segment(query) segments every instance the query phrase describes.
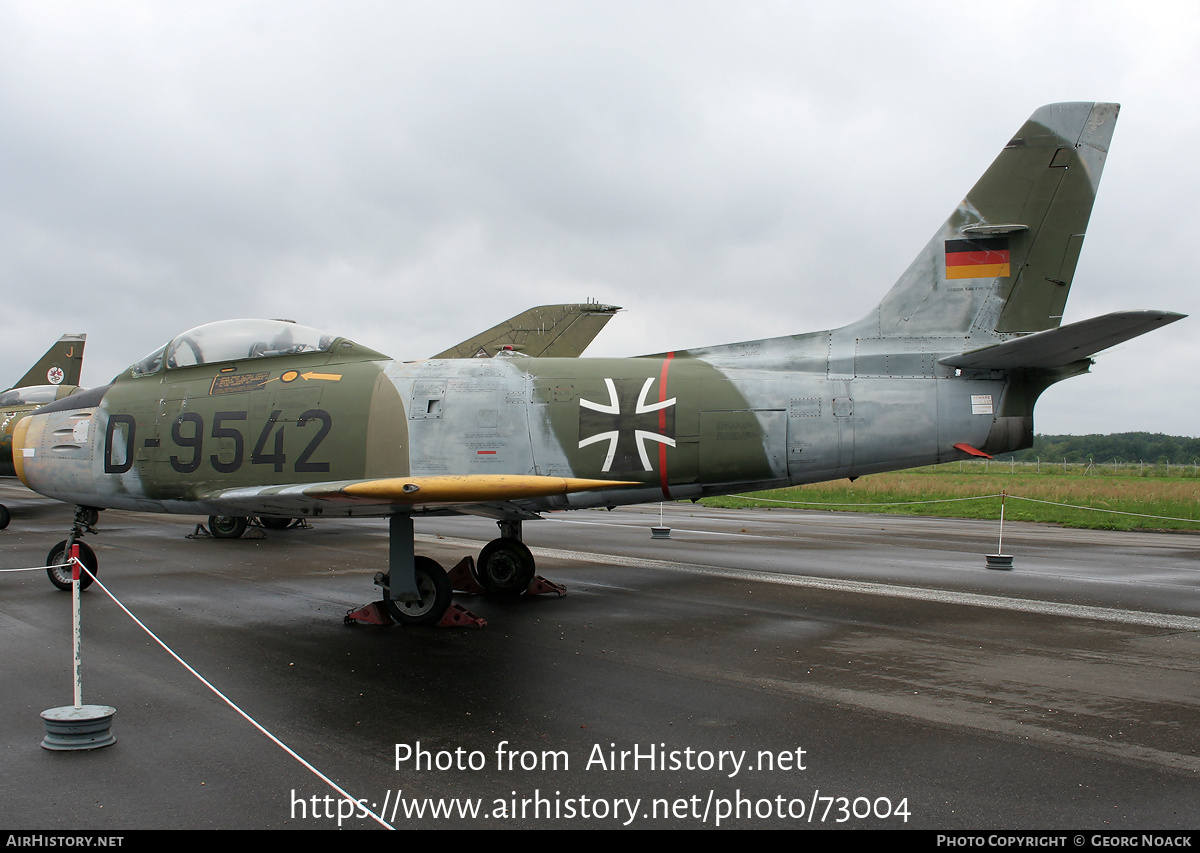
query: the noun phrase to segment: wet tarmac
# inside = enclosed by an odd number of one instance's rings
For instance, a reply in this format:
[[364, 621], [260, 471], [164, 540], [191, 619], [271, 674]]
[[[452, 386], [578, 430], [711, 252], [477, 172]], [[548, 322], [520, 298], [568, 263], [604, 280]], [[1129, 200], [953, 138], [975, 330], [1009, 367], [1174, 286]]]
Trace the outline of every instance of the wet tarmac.
[[[387, 562], [386, 522], [330, 520], [235, 541], [185, 538], [202, 519], [105, 511], [92, 544], [100, 560], [100, 578], [133, 614], [248, 715], [359, 802], [351, 803], [210, 692], [95, 586], [83, 593], [83, 701], [116, 706], [113, 747], [72, 753], [44, 751], [42, 710], [72, 704], [70, 602], [40, 571], [0, 574], [0, 824], [13, 829], [381, 828], [368, 809], [396, 828], [731, 828], [878, 827], [944, 829], [1193, 829], [1200, 817], [1200, 535], [1098, 532], [1008, 523], [1003, 541], [1016, 570], [987, 571], [983, 555], [996, 550], [996, 523], [788, 511], [731, 511], [670, 504], [664, 511], [671, 539], [651, 540], [658, 506], [560, 515], [524, 526], [541, 575], [568, 588], [567, 597], [455, 598], [489, 623], [484, 629], [422, 629], [342, 624], [344, 612], [379, 597], [370, 579]], [[70, 509], [0, 480], [0, 500], [13, 510], [12, 524], [0, 534], [0, 567], [39, 566], [68, 529]], [[418, 551], [449, 567], [496, 535], [487, 519], [418, 519]]]

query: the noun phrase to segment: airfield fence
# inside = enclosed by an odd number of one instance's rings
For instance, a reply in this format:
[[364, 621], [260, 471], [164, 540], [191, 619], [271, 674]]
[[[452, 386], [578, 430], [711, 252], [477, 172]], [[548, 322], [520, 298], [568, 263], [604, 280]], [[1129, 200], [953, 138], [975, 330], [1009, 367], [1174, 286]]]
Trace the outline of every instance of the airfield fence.
[[1200, 478], [1200, 458], [1187, 461], [1174, 461], [1163, 459], [1154, 461], [1113, 459], [1104, 461], [1086, 460], [1071, 460], [1064, 458], [1039, 457], [1034, 460], [1021, 460], [1007, 458], [961, 460], [917, 470], [956, 470], [961, 473], [995, 474], [1030, 474], [1088, 476]]

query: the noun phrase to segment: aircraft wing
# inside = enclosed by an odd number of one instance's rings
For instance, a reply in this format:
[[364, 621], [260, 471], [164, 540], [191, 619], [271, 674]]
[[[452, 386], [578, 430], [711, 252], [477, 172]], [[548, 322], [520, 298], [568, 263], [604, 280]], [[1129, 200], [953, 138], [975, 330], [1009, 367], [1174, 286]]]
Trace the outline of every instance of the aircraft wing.
[[490, 357], [507, 348], [530, 357], [578, 357], [620, 308], [596, 303], [540, 305], [521, 313], [493, 327], [434, 356], [435, 359]]
[[961, 368], [1007, 370], [1025, 368], [1057, 368], [1089, 357], [1098, 352], [1183, 318], [1183, 314], [1160, 311], [1130, 311], [1113, 313], [1048, 330], [1038, 332], [979, 349], [940, 358], [939, 363]]
[[398, 508], [411, 513], [444, 510], [472, 514], [495, 515], [498, 505], [516, 501], [641, 484], [632, 482], [526, 475], [433, 475], [317, 483], [230, 488], [199, 496], [196, 501], [231, 514], [259, 514], [302, 515], [304, 510], [328, 510], [332, 514], [369, 514], [372, 508]]

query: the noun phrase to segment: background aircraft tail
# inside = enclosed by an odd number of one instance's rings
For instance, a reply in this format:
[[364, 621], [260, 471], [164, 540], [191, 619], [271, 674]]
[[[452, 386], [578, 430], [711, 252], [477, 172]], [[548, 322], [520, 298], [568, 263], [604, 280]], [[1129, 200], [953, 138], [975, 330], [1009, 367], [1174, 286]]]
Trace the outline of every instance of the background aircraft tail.
[[41, 358], [28, 372], [9, 389], [40, 385], [79, 385], [86, 335], [63, 335]]

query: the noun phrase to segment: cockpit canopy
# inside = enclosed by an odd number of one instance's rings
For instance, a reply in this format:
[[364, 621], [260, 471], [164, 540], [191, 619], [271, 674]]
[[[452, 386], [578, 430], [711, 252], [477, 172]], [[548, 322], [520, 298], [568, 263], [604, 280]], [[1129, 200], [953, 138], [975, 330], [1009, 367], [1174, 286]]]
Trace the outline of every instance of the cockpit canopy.
[[221, 362], [272, 357], [309, 352], [327, 352], [335, 340], [336, 336], [305, 326], [282, 320], [243, 319], [222, 321], [200, 326], [185, 332], [131, 367], [133, 377], [158, 373], [165, 365], [168, 370]]
[[0, 408], [25, 405], [42, 405], [55, 401], [64, 386], [54, 385], [38, 385], [11, 389], [0, 394]]

